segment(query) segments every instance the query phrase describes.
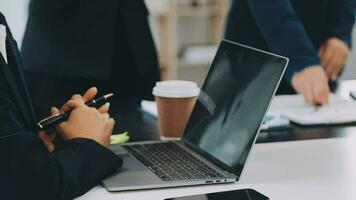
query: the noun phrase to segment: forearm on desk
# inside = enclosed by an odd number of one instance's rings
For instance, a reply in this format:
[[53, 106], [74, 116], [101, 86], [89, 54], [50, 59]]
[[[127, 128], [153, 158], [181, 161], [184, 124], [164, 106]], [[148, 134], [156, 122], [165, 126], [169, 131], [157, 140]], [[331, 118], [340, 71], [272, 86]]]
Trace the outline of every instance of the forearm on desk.
[[[67, 200], [72, 199], [81, 195], [99, 183], [105, 177], [116, 170], [122, 163], [119, 157], [104, 147], [91, 140], [83, 139], [75, 139], [67, 142], [66, 147], [54, 153], [49, 153], [42, 142], [32, 132], [17, 132], [6, 138], [0, 139], [0, 158], [3, 164], [0, 166], [1, 182], [6, 180], [6, 191], [2, 192], [4, 199], [13, 199], [62, 200]], [[5, 182], [0, 184], [4, 186]]]

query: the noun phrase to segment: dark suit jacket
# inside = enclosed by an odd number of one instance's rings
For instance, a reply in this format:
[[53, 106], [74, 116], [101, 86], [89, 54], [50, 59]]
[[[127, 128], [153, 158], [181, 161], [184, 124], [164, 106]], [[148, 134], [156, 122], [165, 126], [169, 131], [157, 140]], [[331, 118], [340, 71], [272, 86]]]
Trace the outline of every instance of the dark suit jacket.
[[233, 0], [228, 17], [226, 32], [226, 38], [238, 42], [285, 56], [291, 60], [285, 74], [285, 80], [290, 81], [294, 73], [312, 65], [317, 65], [321, 63], [318, 54], [318, 50], [322, 43], [328, 38], [333, 37], [337, 37], [343, 40], [346, 44], [351, 45], [351, 32], [355, 16], [355, 0]]
[[32, 0], [30, 4], [29, 17], [21, 51], [26, 71], [39, 72], [72, 78], [79, 77], [97, 80], [112, 80], [112, 89], [119, 91], [121, 96], [142, 98], [151, 96], [152, 89], [159, 76], [158, 60], [147, 18], [148, 12], [143, 0], [75, 0]]
[[[63, 200], [72, 199], [84, 193], [92, 187], [99, 183], [103, 178], [117, 169], [122, 163], [121, 159], [113, 153], [92, 140], [86, 139], [75, 139], [66, 141], [53, 153], [49, 153], [42, 142], [36, 135], [32, 128], [36, 120], [34, 116], [32, 107], [22, 75], [21, 62], [16, 43], [12, 37], [8, 28], [7, 30], [7, 46], [8, 64], [6, 64], [4, 58], [0, 55], [0, 169], [0, 193], [2, 199], [10, 200], [14, 199], [18, 200], [25, 199], [48, 200], [60, 199]], [[0, 12], [0, 23], [7, 26], [3, 16]]]

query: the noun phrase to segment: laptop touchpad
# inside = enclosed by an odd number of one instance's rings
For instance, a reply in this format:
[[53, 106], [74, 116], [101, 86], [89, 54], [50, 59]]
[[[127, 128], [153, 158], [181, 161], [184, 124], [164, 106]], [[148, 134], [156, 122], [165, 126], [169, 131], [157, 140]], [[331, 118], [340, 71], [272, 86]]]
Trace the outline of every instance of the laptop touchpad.
[[148, 170], [144, 165], [134, 158], [129, 154], [120, 154], [122, 155], [118, 155], [122, 158], [123, 162], [123, 166], [117, 171], [121, 172], [126, 171], [124, 172], [133, 171], [143, 171]]

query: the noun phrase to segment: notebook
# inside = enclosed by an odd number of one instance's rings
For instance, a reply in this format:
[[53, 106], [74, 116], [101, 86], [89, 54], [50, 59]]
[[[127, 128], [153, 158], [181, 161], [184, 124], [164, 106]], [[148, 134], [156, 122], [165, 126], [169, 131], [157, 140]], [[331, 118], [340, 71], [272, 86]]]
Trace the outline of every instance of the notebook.
[[273, 101], [269, 112], [277, 113], [295, 123], [302, 125], [320, 125], [339, 124], [356, 122], [356, 102], [346, 100], [342, 99], [334, 94], [332, 94], [329, 99], [329, 103], [318, 108], [310, 104], [305, 102], [303, 96], [299, 95], [284, 95], [276, 96]]

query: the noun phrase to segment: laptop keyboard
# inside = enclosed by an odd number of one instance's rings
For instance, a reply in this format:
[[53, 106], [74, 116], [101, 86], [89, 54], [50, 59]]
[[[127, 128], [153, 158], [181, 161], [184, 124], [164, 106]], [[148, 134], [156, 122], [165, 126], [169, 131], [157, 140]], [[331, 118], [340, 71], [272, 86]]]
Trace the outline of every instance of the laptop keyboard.
[[223, 178], [223, 176], [218, 172], [205, 164], [191, 155], [186, 151], [173, 142], [168, 142], [164, 143], [142, 144], [137, 145], [123, 146], [125, 149], [140, 161], [154, 173], [163, 181], [190, 180], [194, 179], [215, 178]]

